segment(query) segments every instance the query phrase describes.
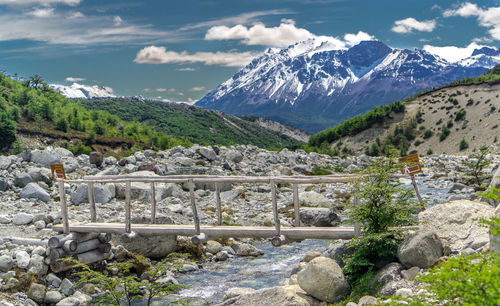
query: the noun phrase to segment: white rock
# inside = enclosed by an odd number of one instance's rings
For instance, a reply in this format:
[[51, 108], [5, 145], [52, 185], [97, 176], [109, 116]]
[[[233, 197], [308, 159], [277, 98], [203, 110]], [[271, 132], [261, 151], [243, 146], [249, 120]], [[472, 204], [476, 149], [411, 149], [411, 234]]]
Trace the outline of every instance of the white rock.
[[20, 268], [25, 269], [29, 266], [30, 262], [30, 255], [25, 251], [19, 251], [17, 252], [16, 253], [16, 265]]
[[34, 215], [26, 213], [19, 213], [13, 216], [12, 221], [15, 225], [24, 225], [28, 224], [32, 222], [34, 218]]
[[402, 289], [398, 289], [395, 293], [395, 296], [400, 296], [404, 298], [406, 298], [412, 295], [412, 290], [407, 288], [400, 288]]

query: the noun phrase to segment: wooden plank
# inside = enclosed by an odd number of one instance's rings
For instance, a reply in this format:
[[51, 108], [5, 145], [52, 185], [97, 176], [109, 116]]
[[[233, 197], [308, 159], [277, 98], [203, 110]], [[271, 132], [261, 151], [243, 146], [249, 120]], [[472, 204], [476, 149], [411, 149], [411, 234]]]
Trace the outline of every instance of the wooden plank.
[[94, 184], [93, 182], [89, 182], [88, 185], [88, 198], [90, 206], [90, 210], [91, 220], [92, 222], [96, 222], [96, 209], [94, 195]]
[[222, 225], [222, 211], [220, 193], [220, 187], [219, 183], [215, 183], [216, 191], [215, 195], [216, 199], [216, 207], [217, 213], [218, 225]]
[[299, 198], [298, 187], [297, 183], [292, 185], [293, 193], [294, 212], [295, 218], [295, 226], [298, 227], [300, 226], [300, 207]]
[[276, 236], [280, 236], [281, 235], [280, 228], [280, 222], [279, 218], [277, 205], [276, 190], [276, 185], [274, 180], [271, 180], [270, 184], [271, 186], [271, 194], [272, 206], [274, 221], [275, 228], [276, 232]]
[[151, 224], [155, 224], [156, 222], [156, 214], [157, 206], [155, 194], [156, 194], [155, 189], [155, 183], [153, 182], [151, 182], [151, 195], [152, 199], [151, 216]]
[[132, 182], [128, 181], [126, 183], [126, 201], [125, 206], [126, 204], [125, 211], [125, 231], [126, 233], [130, 233], [131, 231], [131, 197], [130, 192], [131, 194], [131, 183]]
[[195, 234], [198, 235], [201, 233], [200, 230], [200, 223], [198, 215], [196, 206], [194, 189], [195, 185], [192, 179], [190, 179], [189, 182], [189, 189], [191, 206], [193, 214], [194, 224], [195, 230]]
[[65, 234], [69, 234], [69, 223], [68, 210], [64, 185], [65, 185], [64, 180], [61, 180], [58, 182], [59, 188], [60, 201], [61, 215], [63, 226], [63, 233]]
[[[290, 239], [296, 240], [311, 239], [350, 239], [355, 237], [355, 232], [353, 227], [281, 227], [281, 234]], [[199, 230], [209, 238], [271, 238], [276, 236], [276, 230], [272, 227], [242, 226], [214, 226], [202, 225]], [[193, 236], [197, 234], [192, 225], [176, 225], [154, 224], [132, 224], [132, 230], [143, 236], [160, 235], [170, 235]], [[75, 223], [70, 226], [72, 232], [93, 232], [122, 234], [125, 232], [123, 223]], [[52, 228], [57, 231], [62, 231], [62, 225], [56, 225]]]

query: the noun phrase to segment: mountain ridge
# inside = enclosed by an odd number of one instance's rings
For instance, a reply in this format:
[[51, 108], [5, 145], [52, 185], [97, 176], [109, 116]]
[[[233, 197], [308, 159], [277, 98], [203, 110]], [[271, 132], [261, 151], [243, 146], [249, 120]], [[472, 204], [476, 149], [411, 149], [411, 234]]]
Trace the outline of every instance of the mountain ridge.
[[234, 76], [221, 84], [198, 101], [195, 105], [236, 115], [260, 116], [294, 126], [310, 132], [315, 132], [336, 124], [345, 119], [364, 112], [375, 106], [385, 104], [414, 94], [420, 91], [444, 84], [457, 79], [480, 75], [500, 61], [493, 48], [480, 49], [472, 56], [457, 63], [451, 63], [424, 50], [417, 49], [413, 50], [391, 48], [379, 41], [365, 41], [346, 50], [335, 50], [333, 46], [326, 41], [311, 39], [280, 50], [270, 49], [237, 72]]

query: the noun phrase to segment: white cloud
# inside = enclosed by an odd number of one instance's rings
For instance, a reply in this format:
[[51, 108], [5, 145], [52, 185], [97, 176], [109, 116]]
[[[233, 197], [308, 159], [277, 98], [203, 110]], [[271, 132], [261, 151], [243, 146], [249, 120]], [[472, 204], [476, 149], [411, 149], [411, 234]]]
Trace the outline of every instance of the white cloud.
[[395, 21], [394, 26], [390, 29], [394, 32], [399, 33], [410, 33], [414, 31], [431, 32], [433, 31], [436, 25], [436, 20], [429, 20], [419, 21], [411, 17], [404, 19]]
[[256, 24], [251, 27], [247, 27], [241, 24], [236, 25], [232, 27], [222, 26], [216, 26], [209, 28], [205, 36], [205, 40], [242, 40], [243, 43], [247, 45], [260, 45], [280, 47], [287, 46], [296, 42], [306, 40], [310, 38], [317, 37], [306, 29], [296, 27], [294, 21], [289, 19], [283, 19], [280, 25], [276, 27], [267, 27], [261, 23]]
[[70, 82], [80, 82], [86, 80], [85, 78], [73, 77], [67, 77], [66, 76], [65, 81]]
[[144, 88], [143, 91], [147, 93], [151, 92], [151, 89], [149, 88]]
[[80, 12], [73, 12], [73, 14], [72, 12], [68, 18], [72, 19], [76, 18], [80, 18], [84, 17], [84, 14]]
[[123, 23], [123, 19], [119, 16], [114, 16], [113, 19], [113, 24], [116, 26], [121, 26]]
[[203, 63], [206, 65], [219, 65], [231, 67], [239, 67], [247, 64], [258, 54], [251, 52], [196, 52], [191, 54], [186, 51], [179, 52], [173, 51], [167, 51], [165, 47], [160, 47], [152, 45], [141, 49], [137, 54], [134, 62], [141, 64], [177, 64], [194, 63], [198, 62]]
[[488, 32], [492, 38], [496, 40], [500, 40], [500, 7], [492, 7], [484, 9], [479, 7], [475, 4], [469, 3], [471, 2], [467, 2], [462, 4], [459, 8], [455, 9], [446, 10], [443, 14], [444, 17], [460, 16], [463, 17], [477, 17], [480, 26], [484, 27], [489, 28]]
[[54, 4], [65, 4], [70, 6], [74, 6], [78, 5], [81, 1], [82, 0], [0, 0], [0, 5], [15, 6], [24, 6], [39, 5], [48, 6]]
[[204, 91], [205, 89], [205, 87], [203, 86], [196, 86], [194, 87], [193, 87], [189, 90], [192, 91], [196, 91], [194, 92], [199, 91]]
[[195, 68], [188, 67], [184, 68], [179, 68], [175, 70], [178, 71], [187, 71], [192, 72], [190, 71], [194, 71], [198, 70]]
[[358, 31], [358, 33], [356, 34], [349, 33], [344, 35], [344, 39], [347, 46], [353, 46], [358, 44], [362, 41], [371, 40], [377, 39], [374, 36], [370, 35], [369, 34], [362, 31]]
[[480, 45], [472, 41], [468, 46], [464, 47], [448, 46], [440, 47], [429, 45], [424, 45], [423, 49], [429, 53], [434, 54], [451, 62], [456, 62], [464, 58], [471, 56], [472, 52], [477, 49], [484, 47], [483, 45]]
[[50, 17], [54, 15], [54, 8], [40, 8], [36, 9], [27, 13], [27, 15], [29, 15], [41, 18], [45, 18]]
[[157, 87], [156, 92], [165, 92], [168, 90], [165, 88], [158, 88]]

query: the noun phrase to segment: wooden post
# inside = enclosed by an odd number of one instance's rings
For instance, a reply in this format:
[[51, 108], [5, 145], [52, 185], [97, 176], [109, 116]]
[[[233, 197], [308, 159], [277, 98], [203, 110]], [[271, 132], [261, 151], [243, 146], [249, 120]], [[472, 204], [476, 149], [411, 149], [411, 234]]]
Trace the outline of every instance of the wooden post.
[[98, 239], [97, 238], [95, 239], [89, 240], [78, 244], [78, 245], [75, 251], [77, 253], [82, 253], [96, 249], [101, 249], [107, 250], [107, 247], [100, 247], [107, 244], [109, 245], [109, 243], [103, 243]]
[[191, 239], [192, 243], [196, 245], [202, 244], [206, 242], [206, 235], [203, 233], [201, 233], [201, 234], [193, 236]]
[[292, 184], [293, 194], [294, 213], [295, 217], [295, 225], [296, 227], [300, 227], [300, 205], [299, 200], [298, 185], [296, 184]]
[[112, 237], [112, 234], [110, 233], [102, 233], [97, 236], [97, 237], [102, 243], [106, 243], [110, 241]]
[[125, 219], [126, 217], [125, 224], [125, 229], [126, 233], [131, 233], [131, 186], [131, 182], [130, 180], [126, 182], [126, 196]]
[[193, 179], [189, 179], [189, 189], [191, 204], [191, 206], [193, 214], [194, 223], [196, 235], [199, 235], [200, 233], [200, 223], [198, 215], [196, 206], [194, 189], [195, 185], [194, 184]]
[[220, 187], [219, 183], [215, 183], [215, 187], [216, 191], [215, 195], [216, 199], [216, 206], [218, 222], [218, 225], [222, 225], [222, 211], [221, 204], [220, 191]]
[[94, 195], [94, 184], [93, 182], [89, 182], [88, 185], [88, 198], [90, 206], [91, 223], [92, 222], [96, 222], [96, 209]]
[[153, 182], [151, 182], [151, 195], [152, 199], [151, 216], [151, 224], [155, 224], [156, 222], [156, 206], [157, 206], [155, 194], [155, 183]]
[[64, 180], [58, 180], [60, 199], [61, 215], [63, 228], [63, 232], [64, 234], [68, 234], [70, 233], [69, 224], [68, 210], [64, 185]]
[[49, 240], [44, 240], [31, 238], [13, 237], [6, 237], [8, 238], [3, 238], [3, 242], [9, 242], [20, 245], [34, 245], [45, 246], [49, 245], [50, 238]]
[[70, 253], [75, 252], [77, 250], [78, 244], [75, 240], [66, 240], [62, 246], [62, 248], [65, 252]]
[[276, 236], [280, 236], [281, 235], [280, 222], [279, 218], [277, 205], [276, 190], [276, 185], [274, 179], [272, 179], [270, 180], [271, 190], [272, 205], [274, 220], [276, 232]]
[[417, 197], [421, 204], [423, 203], [421, 196], [419, 192], [418, 188], [414, 175], [411, 175], [412, 184], [413, 184]]

